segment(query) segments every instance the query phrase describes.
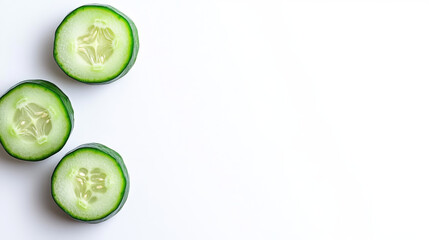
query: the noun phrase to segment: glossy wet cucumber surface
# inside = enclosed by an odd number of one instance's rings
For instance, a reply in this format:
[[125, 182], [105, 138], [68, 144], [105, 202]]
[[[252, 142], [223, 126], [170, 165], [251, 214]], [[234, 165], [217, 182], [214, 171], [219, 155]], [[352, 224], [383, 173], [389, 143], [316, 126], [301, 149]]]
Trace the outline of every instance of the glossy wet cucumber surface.
[[90, 223], [98, 223], [107, 220], [116, 214], [122, 207], [127, 199], [129, 188], [129, 178], [127, 170], [121, 156], [113, 150], [99, 143], [89, 143], [80, 146], [70, 152], [60, 161], [55, 169], [51, 179], [51, 186], [52, 196], [54, 200], [60, 208], [74, 219]]
[[70, 101], [66, 95], [54, 84], [45, 80], [27, 80], [19, 83], [8, 90], [0, 99], [0, 141], [7, 153], [16, 158], [24, 160], [33, 161], [43, 160], [61, 150], [68, 139], [73, 128], [74, 120], [74, 112]]
[[139, 48], [139, 41], [137, 29], [133, 21], [124, 14], [115, 8], [108, 5], [93, 4], [82, 6], [74, 10], [66, 16], [57, 29], [55, 34], [54, 47], [54, 58], [60, 68], [69, 76], [81, 82], [92, 84], [105, 84], [117, 80], [126, 74], [134, 64]]

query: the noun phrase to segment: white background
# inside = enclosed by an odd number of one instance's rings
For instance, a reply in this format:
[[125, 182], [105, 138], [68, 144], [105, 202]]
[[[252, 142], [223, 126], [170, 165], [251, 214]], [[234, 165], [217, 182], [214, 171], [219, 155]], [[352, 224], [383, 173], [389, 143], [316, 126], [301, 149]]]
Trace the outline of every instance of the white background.
[[[15, 160], [0, 149], [0, 239], [110, 239], [191, 240], [220, 239], [278, 240], [295, 239], [429, 239], [429, 208], [429, 1], [314, 1], [188, 0], [148, 1], [136, 0], [106, 1], [131, 17], [139, 29], [141, 48], [135, 65], [125, 77], [111, 84], [100, 86], [85, 85], [66, 77], [56, 65], [52, 56], [54, 31], [68, 12], [89, 1], [10, 1], [2, 0], [0, 4], [0, 92], [4, 91], [21, 80], [39, 78], [50, 80], [61, 88], [71, 99], [75, 112], [75, 127], [68, 142], [60, 152], [44, 161], [35, 163]], [[118, 151], [124, 158], [130, 175], [131, 187], [128, 201], [117, 215], [104, 223], [93, 225], [73, 221], [58, 208], [50, 197], [50, 175], [63, 154], [86, 142], [100, 142]]]

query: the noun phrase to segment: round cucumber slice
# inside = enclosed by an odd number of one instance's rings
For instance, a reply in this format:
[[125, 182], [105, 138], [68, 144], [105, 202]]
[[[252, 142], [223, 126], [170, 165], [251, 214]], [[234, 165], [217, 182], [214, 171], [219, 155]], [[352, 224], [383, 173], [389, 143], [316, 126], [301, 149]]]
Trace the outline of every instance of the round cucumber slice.
[[85, 5], [76, 9], [67, 15], [56, 30], [54, 45], [54, 57], [58, 65], [68, 76], [82, 82], [92, 84], [102, 84], [114, 81], [125, 75], [131, 68], [135, 62], [139, 47], [138, 33], [133, 21], [124, 14], [116, 9], [108, 5]]
[[74, 119], [73, 108], [68, 98], [56, 85], [44, 80], [27, 80], [19, 83], [7, 91], [0, 99], [0, 141], [5, 150], [12, 156], [19, 159], [33, 161], [42, 160], [54, 154], [62, 149], [69, 137], [73, 127]]
[[95, 143], [81, 145], [67, 154], [59, 163], [55, 169], [51, 179], [51, 189], [53, 198], [59, 207], [74, 219], [91, 223], [96, 223], [104, 221], [115, 215], [122, 207], [126, 201], [129, 189], [129, 179], [126, 167], [120, 155], [113, 150], [103, 145]]

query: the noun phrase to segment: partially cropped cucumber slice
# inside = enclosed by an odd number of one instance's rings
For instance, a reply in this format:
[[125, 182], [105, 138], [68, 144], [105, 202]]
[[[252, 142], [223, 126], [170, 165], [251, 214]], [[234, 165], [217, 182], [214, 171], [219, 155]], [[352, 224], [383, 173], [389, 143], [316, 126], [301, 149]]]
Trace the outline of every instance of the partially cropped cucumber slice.
[[6, 151], [11, 155], [19, 159], [35, 161], [44, 159], [58, 152], [65, 144], [73, 128], [74, 118], [73, 109], [67, 96], [55, 85], [45, 80], [28, 80], [19, 83], [13, 87], [0, 98], [0, 141]]
[[52, 176], [51, 187], [53, 197], [58, 206], [75, 219], [82, 221], [93, 223], [97, 223], [108, 219], [116, 214], [122, 207], [127, 199], [129, 188], [129, 179], [126, 167], [120, 155], [113, 150], [103, 145], [96, 143], [88, 143], [80, 146], [68, 153], [58, 164]]
[[55, 32], [54, 51], [54, 58], [61, 69], [69, 76], [81, 82], [97, 84], [107, 83], [118, 79], [125, 75], [133, 65], [136, 59], [139, 47], [139, 43], [137, 29], [132, 20], [116, 9], [108, 5], [85, 5], [76, 9], [66, 16]]

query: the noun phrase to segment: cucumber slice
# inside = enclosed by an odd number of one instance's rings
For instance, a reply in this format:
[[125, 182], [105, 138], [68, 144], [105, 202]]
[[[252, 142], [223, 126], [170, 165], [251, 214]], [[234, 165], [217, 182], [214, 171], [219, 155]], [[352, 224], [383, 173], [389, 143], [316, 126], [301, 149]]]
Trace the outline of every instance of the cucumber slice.
[[68, 98], [56, 85], [44, 80], [27, 80], [19, 83], [11, 88], [0, 99], [0, 142], [8, 154], [19, 159], [33, 161], [42, 160], [58, 152], [65, 144], [71, 133], [74, 122], [74, 118], [73, 109]]
[[51, 179], [51, 189], [53, 198], [59, 207], [74, 219], [91, 223], [96, 223], [104, 221], [115, 215], [122, 207], [127, 199], [129, 188], [129, 179], [126, 167], [120, 155], [113, 150], [103, 145], [95, 143], [81, 145], [67, 154], [59, 163], [55, 169]]
[[112, 82], [124, 76], [131, 68], [135, 62], [139, 47], [138, 33], [136, 27], [131, 19], [116, 9], [108, 5], [85, 5], [76, 9], [67, 15], [56, 30], [54, 45], [54, 58], [61, 69], [69, 76], [81, 82], [92, 84], [100, 84]]

